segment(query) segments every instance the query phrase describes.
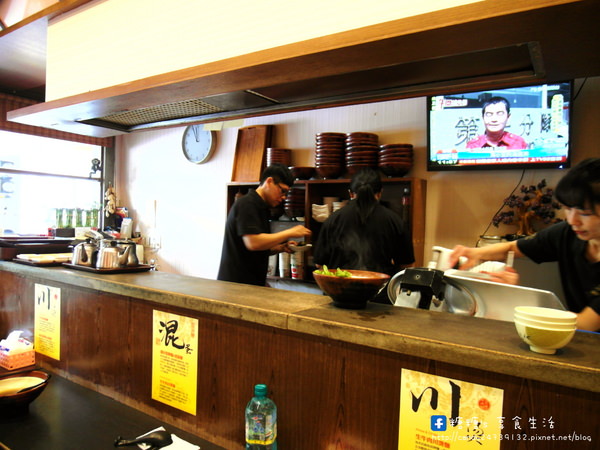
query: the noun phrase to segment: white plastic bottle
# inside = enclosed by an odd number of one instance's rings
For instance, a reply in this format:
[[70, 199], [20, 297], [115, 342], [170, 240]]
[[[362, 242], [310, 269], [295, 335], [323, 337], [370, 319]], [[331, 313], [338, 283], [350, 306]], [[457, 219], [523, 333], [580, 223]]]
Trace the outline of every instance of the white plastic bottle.
[[264, 384], [257, 384], [254, 388], [254, 396], [247, 405], [245, 412], [245, 430], [246, 450], [277, 450], [277, 408], [274, 402], [267, 397], [267, 386]]

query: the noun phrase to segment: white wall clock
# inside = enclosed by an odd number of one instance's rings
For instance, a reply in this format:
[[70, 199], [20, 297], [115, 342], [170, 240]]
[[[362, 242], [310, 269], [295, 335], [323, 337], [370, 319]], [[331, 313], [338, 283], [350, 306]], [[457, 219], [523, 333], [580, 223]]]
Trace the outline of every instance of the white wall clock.
[[198, 164], [207, 162], [212, 155], [216, 146], [216, 132], [213, 130], [204, 130], [202, 125], [191, 125], [186, 127], [183, 134], [182, 145], [183, 152], [185, 156], [190, 162]]

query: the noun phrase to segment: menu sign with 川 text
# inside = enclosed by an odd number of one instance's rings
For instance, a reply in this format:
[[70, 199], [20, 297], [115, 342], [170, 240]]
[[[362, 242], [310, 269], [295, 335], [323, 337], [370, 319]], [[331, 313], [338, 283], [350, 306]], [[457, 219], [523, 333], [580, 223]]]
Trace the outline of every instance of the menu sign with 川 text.
[[153, 315], [152, 383], [152, 399], [156, 400], [191, 414], [196, 415], [198, 344], [198, 320], [196, 319], [154, 310]]
[[35, 283], [34, 299], [35, 303], [34, 312], [34, 348], [37, 353], [43, 354], [56, 360], [60, 360], [61, 309], [61, 292], [60, 288], [48, 286]]
[[495, 388], [442, 377], [425, 373], [402, 369], [400, 396], [399, 450], [458, 450], [471, 449], [494, 450], [500, 449], [502, 421], [503, 390]]

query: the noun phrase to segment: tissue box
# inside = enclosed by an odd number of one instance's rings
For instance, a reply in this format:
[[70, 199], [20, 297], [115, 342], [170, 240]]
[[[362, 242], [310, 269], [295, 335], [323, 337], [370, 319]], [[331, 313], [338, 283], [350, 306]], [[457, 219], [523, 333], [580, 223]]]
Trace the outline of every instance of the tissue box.
[[4, 368], [8, 370], [12, 370], [28, 366], [35, 364], [35, 350], [31, 349], [26, 351], [14, 353], [15, 352], [7, 352], [4, 350], [0, 350], [0, 367]]

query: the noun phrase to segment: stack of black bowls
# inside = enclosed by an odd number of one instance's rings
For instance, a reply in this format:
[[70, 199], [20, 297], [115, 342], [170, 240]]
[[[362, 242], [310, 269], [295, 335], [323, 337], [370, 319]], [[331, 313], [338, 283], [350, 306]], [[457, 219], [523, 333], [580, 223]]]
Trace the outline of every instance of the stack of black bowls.
[[344, 158], [346, 134], [333, 132], [322, 132], [316, 134], [315, 167], [317, 174], [324, 179], [338, 178], [344, 172]]
[[345, 153], [345, 159], [348, 175], [352, 176], [363, 168], [377, 168], [379, 147], [378, 142], [379, 138], [377, 134], [364, 132], [353, 132], [346, 134], [345, 142], [346, 146]]
[[305, 213], [305, 189], [295, 187], [291, 187], [283, 203], [284, 205], [284, 212], [288, 217], [293, 218], [304, 217]]
[[410, 144], [386, 144], [380, 146], [378, 157], [378, 167], [383, 173], [389, 177], [401, 177], [406, 175], [413, 167], [413, 146]]
[[280, 163], [287, 167], [291, 165], [291, 149], [285, 148], [266, 148], [266, 158], [265, 162], [267, 167], [275, 163]]

